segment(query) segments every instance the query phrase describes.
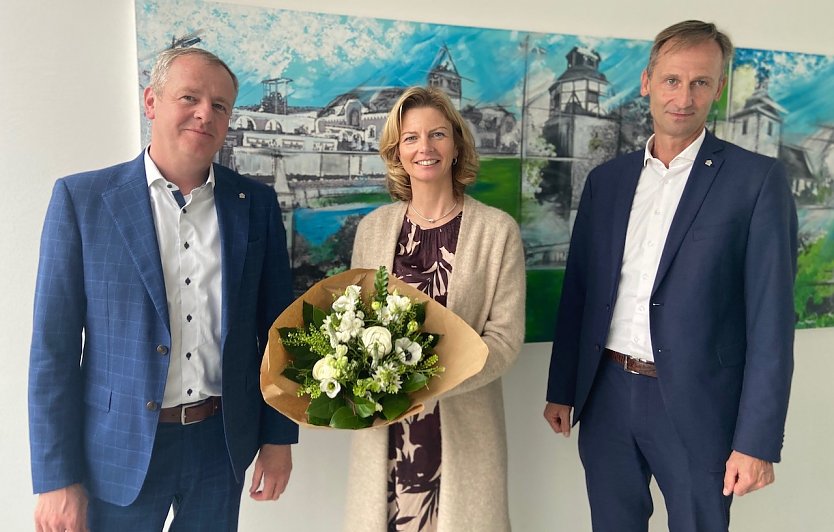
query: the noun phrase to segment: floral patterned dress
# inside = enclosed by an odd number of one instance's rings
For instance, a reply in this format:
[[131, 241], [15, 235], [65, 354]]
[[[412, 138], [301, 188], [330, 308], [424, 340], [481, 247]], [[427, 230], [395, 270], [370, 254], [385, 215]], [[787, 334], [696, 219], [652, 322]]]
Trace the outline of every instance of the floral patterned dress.
[[[437, 530], [437, 525], [441, 472], [441, 440], [439, 403], [433, 401], [419, 414], [389, 427], [388, 532], [431, 532]], [[393, 272], [395, 276], [425, 293], [445, 306], [462, 216], [461, 213], [444, 225], [435, 228], [423, 229], [405, 216], [398, 240], [393, 266]]]

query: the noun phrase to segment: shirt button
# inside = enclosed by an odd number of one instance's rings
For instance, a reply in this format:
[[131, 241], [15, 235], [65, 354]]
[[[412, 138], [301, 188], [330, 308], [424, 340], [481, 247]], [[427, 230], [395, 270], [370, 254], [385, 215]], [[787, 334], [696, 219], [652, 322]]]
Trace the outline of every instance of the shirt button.
[[654, 211], [654, 215], [659, 215], [663, 212], [662, 211], [658, 209]]
[[191, 396], [193, 392], [193, 390], [192, 389], [188, 389], [187, 392], [188, 395]]
[[639, 305], [637, 308], [637, 309], [639, 312], [643, 312], [645, 311], [645, 307], [643, 305]]
[[190, 285], [191, 281], [190, 278], [186, 278], [185, 280], [185, 284], [188, 285]]
[[145, 404], [147, 410], [152, 411], [156, 411], [158, 408], [158, 404], [154, 401], [150, 401]]
[[650, 248], [654, 247], [654, 241], [651, 241], [651, 240], [646, 243], [646, 246]]
[[640, 277], [641, 277], [642, 280], [648, 280], [649, 276], [647, 273], [642, 273]]
[[182, 212], [183, 214], [187, 214], [187, 209], [183, 208], [182, 207]]
[[190, 314], [186, 316], [186, 318], [187, 322], [191, 322], [192, 321], [192, 317]]
[[187, 249], [189, 249], [190, 246], [188, 242], [185, 242], [184, 244], [184, 248]]
[[186, 353], [186, 358], [190, 360], [190, 359], [192, 355], [191, 351]]
[[168, 349], [166, 346], [162, 345], [158, 345], [156, 349], [157, 353], [158, 353], [161, 355], [165, 355], [168, 353]]

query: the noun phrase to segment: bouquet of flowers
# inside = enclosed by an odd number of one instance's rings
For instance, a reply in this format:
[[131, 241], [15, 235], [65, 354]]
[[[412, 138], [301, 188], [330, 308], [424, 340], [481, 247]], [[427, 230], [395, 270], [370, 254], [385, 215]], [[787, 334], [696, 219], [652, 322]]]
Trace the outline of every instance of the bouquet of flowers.
[[[481, 369], [486, 359], [486, 346], [477, 334], [457, 316], [419, 291], [388, 275], [384, 267], [377, 270], [351, 270], [319, 282], [281, 314], [272, 327], [261, 373], [261, 388], [268, 403], [298, 423], [336, 428], [358, 429], [391, 423], [420, 411], [424, 400], [449, 389]], [[443, 356], [450, 351], [446, 348], [458, 349], [455, 357]]]

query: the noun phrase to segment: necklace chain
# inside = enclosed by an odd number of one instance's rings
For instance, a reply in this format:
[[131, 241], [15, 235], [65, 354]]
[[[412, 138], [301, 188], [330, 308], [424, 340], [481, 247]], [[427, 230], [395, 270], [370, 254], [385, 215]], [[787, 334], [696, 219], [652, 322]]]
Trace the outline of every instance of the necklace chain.
[[447, 217], [450, 213], [454, 211], [458, 204], [456, 200], [451, 208], [443, 214], [437, 218], [429, 218], [420, 213], [413, 204], [412, 202], [408, 202], [410, 207], [418, 217], [425, 221], [429, 223], [435, 223]]

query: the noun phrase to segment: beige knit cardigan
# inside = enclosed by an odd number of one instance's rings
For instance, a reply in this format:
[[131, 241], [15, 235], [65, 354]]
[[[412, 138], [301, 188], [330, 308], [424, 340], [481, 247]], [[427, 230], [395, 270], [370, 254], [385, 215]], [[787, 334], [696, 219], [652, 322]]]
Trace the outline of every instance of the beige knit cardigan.
[[[508, 214], [465, 196], [463, 214], [448, 291], [447, 306], [479, 333], [490, 350], [483, 370], [440, 398], [442, 457], [438, 532], [504, 532], [510, 530], [507, 487], [507, 447], [501, 378], [518, 356], [523, 342], [525, 309], [525, 263], [518, 225]], [[387, 523], [388, 428], [359, 430], [353, 437], [344, 528], [346, 532], [385, 532]], [[353, 248], [352, 267], [375, 269], [382, 264], [391, 270], [397, 241], [407, 207], [406, 202], [397, 202], [372, 211], [359, 223]]]

